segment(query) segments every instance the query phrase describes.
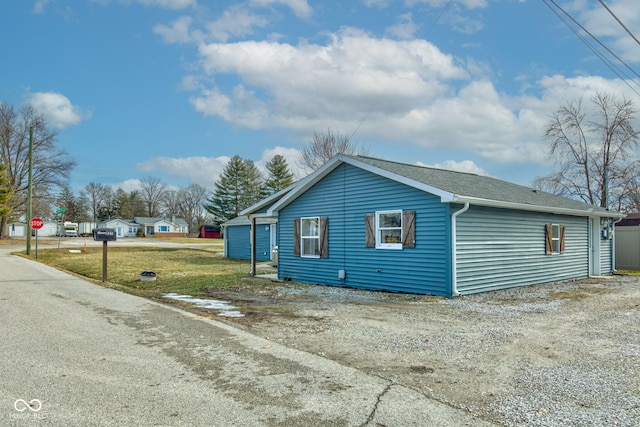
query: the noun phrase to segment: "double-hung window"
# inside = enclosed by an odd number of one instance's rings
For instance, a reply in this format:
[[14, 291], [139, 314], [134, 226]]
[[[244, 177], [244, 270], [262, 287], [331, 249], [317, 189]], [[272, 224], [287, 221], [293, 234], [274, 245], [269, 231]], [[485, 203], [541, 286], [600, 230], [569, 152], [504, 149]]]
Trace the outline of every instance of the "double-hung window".
[[385, 211], [377, 211], [374, 213], [369, 213], [365, 215], [365, 247], [369, 247], [379, 249], [404, 249], [416, 247], [415, 228], [415, 220], [416, 214], [414, 210], [389, 210]]
[[320, 240], [319, 227], [320, 217], [311, 217], [309, 218], [301, 218], [300, 223], [301, 227], [300, 231], [301, 257], [320, 257]]
[[392, 211], [384, 211], [376, 212], [376, 247], [382, 249], [402, 249], [403, 223], [402, 210], [396, 210]]

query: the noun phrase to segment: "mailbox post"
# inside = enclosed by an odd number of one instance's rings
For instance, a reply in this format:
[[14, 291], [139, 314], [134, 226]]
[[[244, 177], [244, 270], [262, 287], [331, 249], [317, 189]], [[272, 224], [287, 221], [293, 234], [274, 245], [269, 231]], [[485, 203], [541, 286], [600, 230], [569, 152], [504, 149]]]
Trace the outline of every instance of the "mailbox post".
[[108, 253], [107, 249], [108, 241], [116, 241], [116, 230], [112, 228], [95, 228], [93, 235], [95, 241], [103, 241], [103, 257], [102, 280], [103, 283], [107, 281], [107, 265]]

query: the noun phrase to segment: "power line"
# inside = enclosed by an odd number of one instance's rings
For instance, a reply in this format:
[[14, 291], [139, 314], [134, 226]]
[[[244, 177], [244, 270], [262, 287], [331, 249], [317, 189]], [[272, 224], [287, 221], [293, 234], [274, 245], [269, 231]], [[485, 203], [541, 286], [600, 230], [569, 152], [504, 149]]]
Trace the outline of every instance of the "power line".
[[599, 2], [609, 13], [621, 26], [633, 39], [636, 43], [640, 45], [640, 42], [635, 36], [621, 21], [609, 7], [605, 4], [603, 0], [599, 0]]
[[558, 12], [558, 10], [572, 21], [579, 28], [596, 42], [612, 56], [632, 73], [640, 79], [640, 75], [623, 60], [619, 57], [595, 36], [590, 32], [553, 0], [542, 0], [547, 7], [581, 40], [595, 55], [603, 61], [611, 71], [615, 74], [635, 93], [640, 96], [640, 94], [629, 82], [629, 80], [633, 81], [636, 85], [640, 85], [639, 83], [629, 76], [601, 52], [592, 44]]

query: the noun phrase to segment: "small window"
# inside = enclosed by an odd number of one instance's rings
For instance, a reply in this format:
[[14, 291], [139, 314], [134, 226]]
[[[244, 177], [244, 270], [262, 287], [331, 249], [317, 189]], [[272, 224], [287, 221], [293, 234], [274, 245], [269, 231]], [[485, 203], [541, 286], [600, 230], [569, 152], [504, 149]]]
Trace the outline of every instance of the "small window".
[[320, 257], [319, 222], [319, 217], [313, 217], [311, 218], [301, 218], [300, 224], [301, 228], [300, 233], [300, 245], [301, 243], [300, 252], [302, 257]]
[[546, 255], [559, 254], [564, 253], [565, 245], [565, 226], [561, 224], [546, 224]]
[[552, 253], [560, 253], [560, 225], [558, 224], [552, 224]]
[[376, 212], [376, 248], [385, 249], [402, 249], [402, 229], [402, 213], [401, 209], [396, 211], [388, 211]]

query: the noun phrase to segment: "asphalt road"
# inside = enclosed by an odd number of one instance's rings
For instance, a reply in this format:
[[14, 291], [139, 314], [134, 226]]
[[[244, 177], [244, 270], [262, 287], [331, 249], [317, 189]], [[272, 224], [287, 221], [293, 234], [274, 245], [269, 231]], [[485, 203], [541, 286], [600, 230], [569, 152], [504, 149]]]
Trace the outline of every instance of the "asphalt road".
[[320, 357], [262, 339], [219, 322], [96, 285], [40, 264], [10, 255], [7, 249], [0, 249], [0, 425], [35, 426], [396, 426], [483, 426], [487, 424], [464, 411], [439, 403], [411, 389]]

